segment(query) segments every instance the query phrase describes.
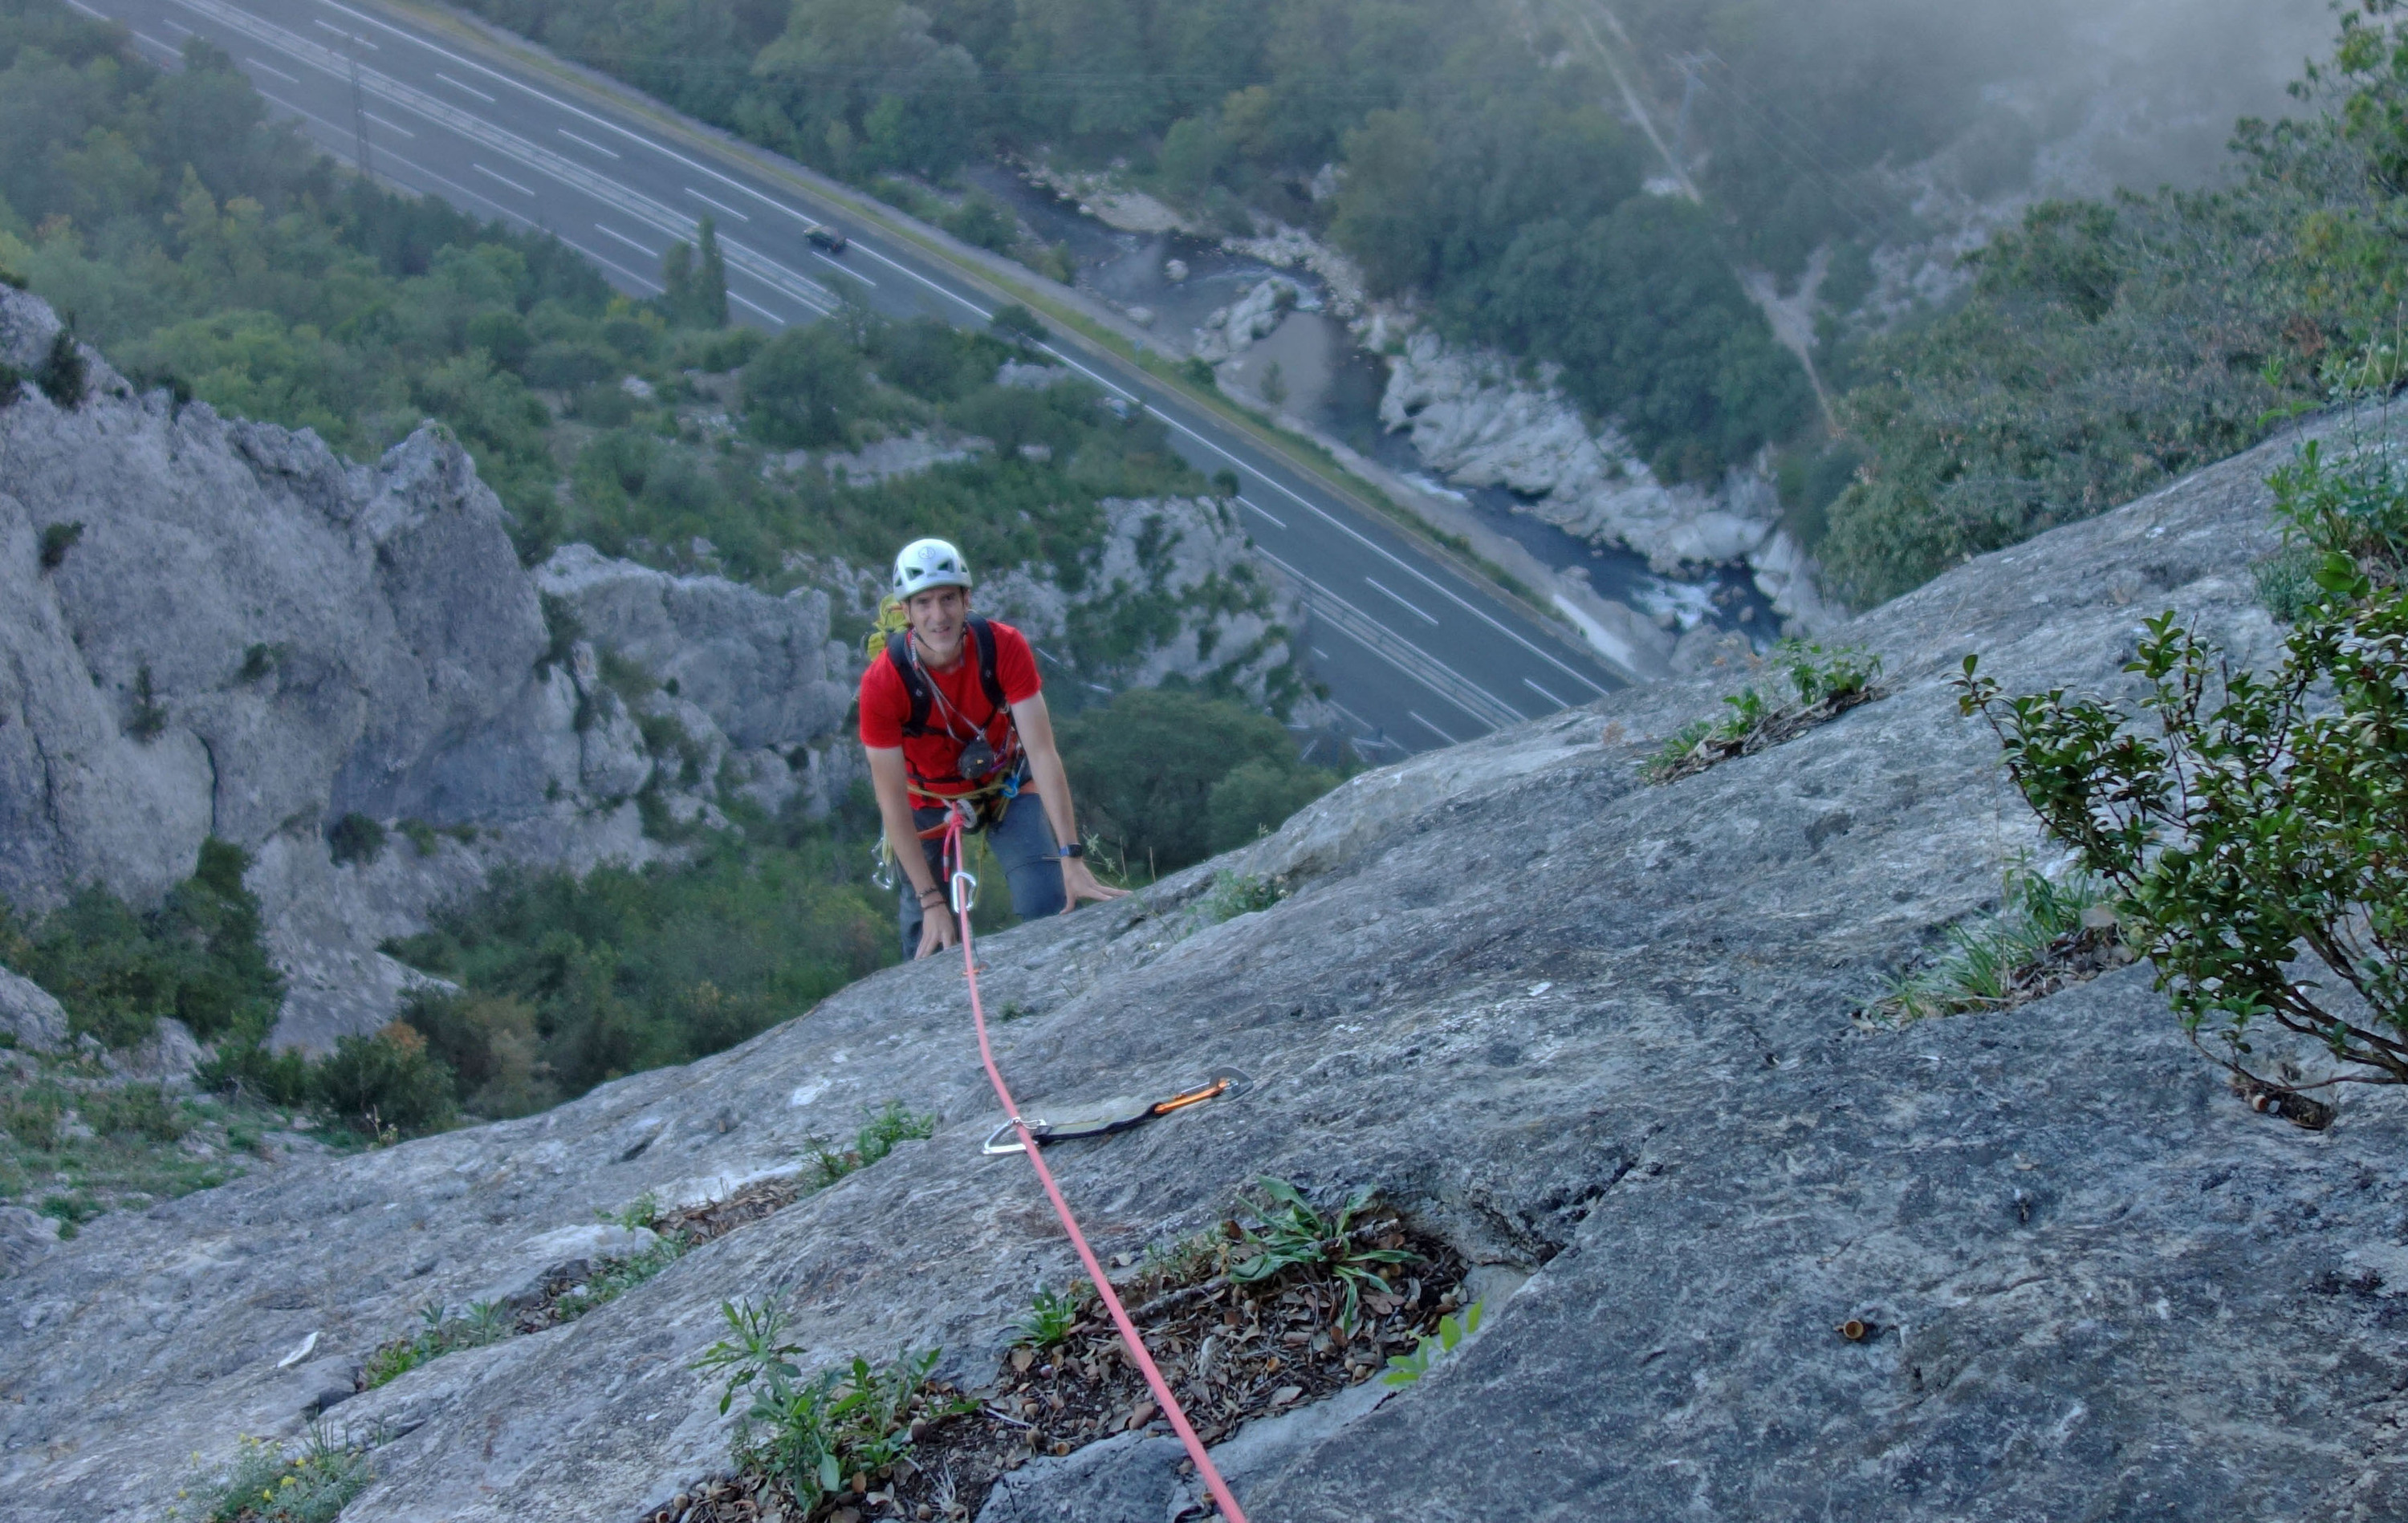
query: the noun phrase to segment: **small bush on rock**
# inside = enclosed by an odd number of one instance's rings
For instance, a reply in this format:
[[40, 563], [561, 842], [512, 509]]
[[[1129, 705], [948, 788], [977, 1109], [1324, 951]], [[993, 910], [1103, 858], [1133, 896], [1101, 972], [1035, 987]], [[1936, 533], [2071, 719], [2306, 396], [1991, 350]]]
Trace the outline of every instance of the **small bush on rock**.
[[[2252, 1039], [2262, 1021], [2321, 1043], [2344, 1068], [2325, 1082], [2408, 1083], [2408, 591], [2399, 572], [2408, 542], [2408, 462], [2384, 448], [2332, 462], [2313, 445], [2272, 477], [2279, 510], [2319, 558], [2315, 578], [2321, 592], [2290, 628], [2280, 662], [2264, 675], [2240, 668], [2171, 611], [2148, 620], [2128, 671], [2145, 686], [2139, 711], [2058, 690], [2008, 698], [1969, 656], [1958, 686], [1963, 712], [1985, 717], [2001, 740], [2008, 772], [2046, 828], [2113, 890], [2127, 939], [2147, 955], [2192, 1040], [2212, 1037], [2241, 1089], [2279, 1110], [2304, 1087], [2267, 1074]], [[2325, 974], [2364, 1003], [2335, 996]]]
[[44, 572], [54, 571], [62, 565], [68, 551], [80, 540], [85, 526], [79, 521], [50, 523], [43, 529], [39, 543], [39, 565]]
[[406, 1022], [394, 1021], [371, 1036], [349, 1036], [339, 1039], [335, 1052], [317, 1069], [313, 1086], [318, 1099], [332, 1114], [375, 1136], [426, 1131], [449, 1119], [454, 1111], [452, 1074], [428, 1052], [425, 1038]]
[[327, 829], [326, 835], [332, 860], [337, 864], [372, 864], [380, 858], [387, 843], [388, 833], [383, 824], [364, 814], [352, 812], [346, 814]]
[[55, 405], [64, 408], [73, 408], [82, 401], [88, 388], [87, 366], [79, 347], [64, 327], [55, 335], [44, 359], [35, 372], [34, 378], [39, 390]]

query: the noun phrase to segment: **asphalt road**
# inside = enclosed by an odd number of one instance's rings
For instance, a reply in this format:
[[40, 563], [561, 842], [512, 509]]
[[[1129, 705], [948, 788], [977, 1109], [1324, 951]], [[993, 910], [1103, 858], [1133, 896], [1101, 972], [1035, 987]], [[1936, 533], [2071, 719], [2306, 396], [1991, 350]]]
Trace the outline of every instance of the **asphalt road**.
[[[400, 187], [439, 196], [470, 212], [552, 232], [585, 254], [625, 292], [658, 293], [662, 253], [712, 216], [725, 254], [731, 306], [767, 328], [813, 320], [834, 309], [844, 280], [884, 314], [983, 325], [1000, 300], [982, 278], [816, 199], [810, 187], [696, 129], [669, 133], [658, 119], [568, 72], [535, 68], [480, 37], [465, 37], [363, 0], [69, 0], [80, 9], [125, 23], [145, 53], [171, 64], [188, 36], [203, 35], [233, 56], [276, 109], [294, 117], [326, 151]], [[1425, 750], [1587, 701], [1622, 683], [1619, 676], [1473, 574], [1460, 570], [1381, 518], [1362, 510], [1116, 355], [1064, 340], [1055, 354], [1113, 394], [1163, 419], [1182, 453], [1207, 474], [1233, 468], [1255, 546], [1308, 589], [1307, 663], [1373, 755]], [[804, 235], [823, 222], [838, 225], [853, 242], [835, 257], [810, 247]]]

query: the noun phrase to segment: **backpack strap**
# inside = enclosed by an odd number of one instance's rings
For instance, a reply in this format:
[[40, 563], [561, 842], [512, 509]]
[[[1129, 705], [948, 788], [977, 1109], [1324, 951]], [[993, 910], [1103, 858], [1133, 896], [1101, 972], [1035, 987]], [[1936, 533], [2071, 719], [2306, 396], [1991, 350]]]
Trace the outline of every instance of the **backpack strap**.
[[933, 692], [925, 676], [909, 652], [910, 631], [906, 629], [893, 633], [887, 639], [886, 657], [901, 682], [909, 699], [910, 709], [900, 730], [905, 737], [916, 738], [931, 733], [928, 722], [933, 702]]
[[[910, 705], [901, 729], [906, 737], [919, 737], [934, 733], [929, 723], [934, 699], [932, 686], [909, 649], [909, 629], [889, 635], [885, 655], [902, 683]], [[994, 713], [1009, 715], [1010, 708], [997, 668], [997, 642], [990, 620], [974, 616], [965, 622], [975, 646], [981, 688]]]
[[990, 705], [992, 714], [1008, 714], [1009, 706], [997, 669], [997, 642], [990, 621], [982, 618], [973, 617], [965, 621], [976, 643], [980, 678], [983, 693]]

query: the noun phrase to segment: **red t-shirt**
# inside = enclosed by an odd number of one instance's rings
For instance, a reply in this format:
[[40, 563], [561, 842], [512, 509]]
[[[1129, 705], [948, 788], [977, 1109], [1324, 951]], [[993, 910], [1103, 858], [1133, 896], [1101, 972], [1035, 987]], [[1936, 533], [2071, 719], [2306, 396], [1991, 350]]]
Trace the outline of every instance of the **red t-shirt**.
[[[960, 656], [948, 670], [922, 665], [937, 694], [926, 721], [930, 733], [906, 738], [901, 730], [910, 712], [910, 693], [882, 649], [865, 672], [859, 687], [859, 734], [864, 746], [874, 748], [902, 747], [914, 784], [928, 784], [927, 791], [951, 794], [965, 791], [971, 786], [958, 776], [957, 762], [962, 748], [982, 731], [998, 757], [1005, 753], [1011, 731], [1009, 708], [992, 708], [980, 680], [975, 636], [965, 630]], [[996, 643], [996, 669], [1008, 705], [1027, 701], [1040, 690], [1040, 679], [1029, 642], [1016, 629], [999, 621], [989, 620]]]

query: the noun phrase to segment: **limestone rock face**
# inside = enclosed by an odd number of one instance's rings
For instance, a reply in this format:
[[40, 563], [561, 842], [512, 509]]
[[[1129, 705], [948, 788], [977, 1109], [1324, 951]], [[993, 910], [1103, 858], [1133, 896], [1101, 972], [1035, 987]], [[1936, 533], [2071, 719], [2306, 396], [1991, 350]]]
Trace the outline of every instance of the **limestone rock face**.
[[1535, 386], [1516, 377], [1502, 359], [1450, 349], [1434, 333], [1412, 334], [1392, 363], [1379, 414], [1389, 430], [1409, 430], [1415, 447], [1431, 466], [1462, 485], [1505, 487], [1532, 501], [1528, 511], [1578, 535], [1620, 544], [1646, 557], [1658, 572], [1745, 562], [1776, 611], [1808, 630], [1827, 628], [1842, 616], [1821, 600], [1805, 550], [1777, 527], [1782, 508], [1773, 486], [1756, 471], [1735, 468], [1712, 489], [1695, 484], [1664, 486], [1612, 429], [1594, 433], [1574, 404], [1552, 386]]
[[[712, 577], [678, 578], [569, 550], [540, 576], [519, 566], [500, 504], [447, 434], [422, 427], [371, 467], [348, 463], [309, 433], [222, 420], [205, 405], [141, 397], [89, 349], [90, 394], [64, 409], [26, 384], [0, 412], [0, 899], [36, 914], [89, 880], [146, 904], [192, 872], [201, 841], [214, 834], [251, 851], [271, 949], [291, 986], [279, 1039], [314, 1047], [381, 1023], [417, 976], [375, 950], [382, 939], [422, 929], [430, 907], [471, 890], [502, 862], [580, 868], [656, 856], [629, 801], [658, 771], [638, 719], [602, 676], [596, 643], [677, 681], [719, 749], [775, 751], [824, 740], [842, 716], [821, 596], [779, 599]], [[369, 861], [332, 861], [324, 828], [351, 814], [452, 831], [430, 848], [396, 839]], [[0, 361], [30, 370], [59, 327], [37, 298], [0, 289]], [[541, 599], [552, 590], [584, 620], [588, 640], [557, 661]], [[782, 755], [756, 768], [773, 800], [798, 787]], [[713, 790], [719, 773], [672, 764], [666, 789]]]
[[[2354, 1089], [2320, 1135], [2250, 1112], [2187, 1044], [2143, 965], [2010, 1012], [1868, 1032], [1850, 1014], [1954, 923], [1997, 904], [2004, 862], [2040, 843], [1984, 729], [1958, 718], [1948, 683], [1968, 650], [2014, 688], [2119, 689], [2137, 618], [2174, 606], [2251, 661], [2277, 647], [2247, 568], [2276, 546], [2261, 477], [2289, 448], [2276, 443], [2113, 514], [1967, 564], [1846, 630], [1887, 660], [1889, 692], [1791, 742], [1664, 787], [1640, 779], [1641, 760], [1742, 677], [1673, 679], [1352, 780], [1266, 840], [1124, 900], [981, 941], [998, 1058], [1025, 1105], [1182, 1087], [1224, 1062], [1256, 1076], [1254, 1092], [1049, 1154], [1103, 1255], [1136, 1253], [1211, 1227], [1263, 1173], [1328, 1196], [1376, 1185], [1481, 1267], [1491, 1297], [1484, 1331], [1407, 1389], [1360, 1388], [1276, 1441], [1223, 1446], [1248, 1510], [1287, 1523], [1677, 1517], [2376, 1519], [2408, 1516], [2408, 1353], [2400, 1343], [2408, 1096]], [[811, 1364], [940, 1344], [948, 1376], [988, 1381], [1036, 1283], [1064, 1285], [1075, 1261], [1021, 1160], [980, 1155], [997, 1108], [980, 1074], [957, 962], [891, 968], [725, 1055], [620, 1080], [546, 1115], [266, 1174], [33, 1245], [0, 1288], [0, 1519], [131, 1522], [162, 1515], [197, 1452], [222, 1461], [243, 1433], [296, 1435], [320, 1385], [277, 1364], [315, 1333], [314, 1359], [353, 1360], [532, 1267], [588, 1254], [570, 1237], [647, 1192], [672, 1205], [798, 1170], [888, 1098], [942, 1116], [935, 1136], [699, 1248], [648, 1283], [564, 1328], [441, 1359], [331, 1413], [337, 1430], [387, 1437], [355, 1518], [633, 1517], [726, 1463], [731, 1421], [691, 1360], [724, 1331], [721, 1303], [783, 1297]], [[1158, 1497], [1159, 1446], [1134, 1442], [1061, 1470], [1055, 1498]], [[1286, 875], [1293, 894], [1268, 910], [1213, 924], [1198, 906], [1215, 872]], [[1037, 1476], [1014, 1496], [1050, 1516]]]
[[30, 979], [0, 966], [0, 1032], [6, 1032], [19, 1048], [45, 1052], [58, 1050], [69, 1038], [66, 1013], [54, 997]]

